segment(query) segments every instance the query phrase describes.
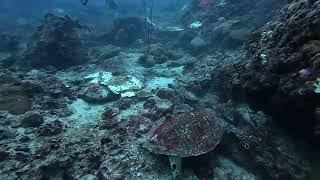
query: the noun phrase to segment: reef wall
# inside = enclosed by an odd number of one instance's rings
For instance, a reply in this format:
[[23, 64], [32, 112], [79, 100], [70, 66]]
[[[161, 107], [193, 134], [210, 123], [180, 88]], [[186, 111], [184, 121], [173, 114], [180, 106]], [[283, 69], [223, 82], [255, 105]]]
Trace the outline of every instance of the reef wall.
[[74, 21], [68, 16], [62, 17], [57, 16], [53, 14], [47, 14], [45, 17], [43, 22], [37, 29], [33, 34], [27, 45], [27, 48], [23, 56], [24, 56], [21, 63], [24, 67], [26, 65], [30, 67], [37, 68], [41, 68], [48, 69], [49, 66], [52, 66], [56, 68], [61, 69], [65, 68], [85, 62], [84, 53], [81, 42], [76, 30], [78, 28], [84, 28], [78, 22]]
[[280, 124], [298, 134], [312, 138], [319, 138], [319, 117], [318, 113], [319, 101], [319, 90], [320, 34], [320, 6], [319, 2], [299, 0], [301, 1], [295, 1], [287, 5], [269, 22], [251, 35], [246, 47], [247, 53], [246, 60], [234, 68], [231, 78], [232, 90], [234, 97], [242, 97], [257, 107], [265, 110], [272, 114]]
[[211, 48], [222, 48], [233, 49], [241, 46], [247, 40], [251, 33], [265, 24], [281, 7], [288, 2], [285, 0], [245, 0], [241, 1], [233, 0], [222, 0], [212, 1], [208, 0], [204, 1], [198, 0], [193, 0], [190, 7], [181, 18], [181, 21], [187, 26], [195, 22], [199, 22], [202, 26], [201, 29], [197, 29], [195, 34], [202, 36], [204, 40], [208, 43]]

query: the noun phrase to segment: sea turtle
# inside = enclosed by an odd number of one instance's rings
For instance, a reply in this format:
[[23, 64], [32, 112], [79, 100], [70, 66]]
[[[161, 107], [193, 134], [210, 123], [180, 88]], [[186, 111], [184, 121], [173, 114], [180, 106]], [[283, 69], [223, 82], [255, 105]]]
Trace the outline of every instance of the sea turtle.
[[195, 109], [189, 112], [182, 113], [174, 116], [167, 116], [164, 121], [161, 122], [149, 131], [146, 136], [143, 143], [143, 147], [154, 153], [168, 155], [172, 173], [174, 179], [180, 179], [182, 174], [181, 161], [182, 157], [197, 156], [208, 152], [214, 149], [221, 141], [225, 133], [233, 132], [237, 136], [244, 147], [248, 149], [249, 147], [249, 137], [239, 129], [223, 120], [214, 110], [205, 108], [201, 109]]

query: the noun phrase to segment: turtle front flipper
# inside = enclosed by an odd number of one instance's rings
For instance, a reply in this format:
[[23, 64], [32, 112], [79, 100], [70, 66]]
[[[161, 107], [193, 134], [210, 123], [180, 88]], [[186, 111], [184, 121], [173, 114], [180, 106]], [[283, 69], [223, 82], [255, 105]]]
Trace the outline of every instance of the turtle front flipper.
[[232, 132], [239, 140], [242, 146], [246, 149], [250, 149], [250, 143], [252, 143], [252, 137], [246, 134], [245, 132], [233, 125], [228, 123], [225, 123], [226, 131], [228, 132]]
[[182, 180], [182, 158], [178, 156], [170, 156], [169, 154], [169, 158], [171, 170], [173, 177], [174, 180]]

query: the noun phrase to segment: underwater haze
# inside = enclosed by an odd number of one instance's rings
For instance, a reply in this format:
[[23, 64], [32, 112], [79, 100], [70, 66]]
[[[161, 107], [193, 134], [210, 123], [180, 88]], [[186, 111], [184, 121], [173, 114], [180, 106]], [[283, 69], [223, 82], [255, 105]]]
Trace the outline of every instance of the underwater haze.
[[46, 0], [0, 0], [0, 180], [320, 180], [320, 0]]

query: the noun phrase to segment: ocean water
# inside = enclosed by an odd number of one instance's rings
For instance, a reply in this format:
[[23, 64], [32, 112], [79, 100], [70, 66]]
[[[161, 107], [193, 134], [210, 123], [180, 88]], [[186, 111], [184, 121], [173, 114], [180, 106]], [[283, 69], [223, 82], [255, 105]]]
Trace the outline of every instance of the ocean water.
[[320, 156], [319, 152], [320, 136], [320, 1], [314, 0], [96, 0], [27, 0], [1, 0], [0, 5], [0, 180], [189, 180], [320, 180]]

